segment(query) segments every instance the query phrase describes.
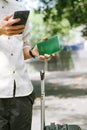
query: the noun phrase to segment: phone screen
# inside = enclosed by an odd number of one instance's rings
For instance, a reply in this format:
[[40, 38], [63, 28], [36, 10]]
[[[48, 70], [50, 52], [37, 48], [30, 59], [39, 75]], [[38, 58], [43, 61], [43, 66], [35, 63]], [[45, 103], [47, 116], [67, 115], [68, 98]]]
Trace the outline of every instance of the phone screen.
[[20, 18], [21, 19], [18, 23], [12, 24], [15, 25], [25, 25], [27, 21], [30, 11], [28, 10], [24, 11], [18, 11], [14, 12], [14, 14], [13, 19]]

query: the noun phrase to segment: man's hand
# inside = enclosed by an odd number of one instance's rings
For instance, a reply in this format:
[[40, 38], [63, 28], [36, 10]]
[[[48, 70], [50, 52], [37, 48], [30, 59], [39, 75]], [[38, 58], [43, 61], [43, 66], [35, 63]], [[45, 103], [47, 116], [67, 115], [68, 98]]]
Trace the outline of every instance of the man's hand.
[[[56, 55], [54, 54], [48, 55], [50, 54], [39, 55], [37, 45], [33, 48], [32, 52], [33, 51], [32, 53], [37, 57], [38, 57], [39, 60], [45, 60], [50, 58]], [[42, 41], [43, 40], [48, 40], [48, 38], [47, 37], [43, 37]]]
[[30, 59], [32, 57], [30, 53], [29, 54], [30, 49], [31, 51], [33, 55], [34, 56], [38, 58], [40, 60], [45, 60], [50, 58], [54, 56], [55, 56], [55, 54], [49, 55], [47, 54], [43, 55], [39, 55], [37, 45], [35, 45], [35, 47], [31, 50], [30, 47], [26, 47], [23, 49], [24, 59], [27, 60], [25, 59]]
[[[34, 46], [34, 48], [31, 49], [29, 47], [27, 47], [23, 49], [23, 53], [24, 53], [24, 59], [26, 60], [26, 59], [30, 59], [31, 57], [37, 57], [39, 60], [45, 60], [55, 56], [55, 54], [51, 54], [50, 56], [49, 54], [39, 55], [38, 48], [37, 45]], [[45, 37], [43, 38], [43, 40], [47, 40], [49, 38]], [[31, 51], [32, 55], [30, 54], [30, 51]], [[34, 55], [32, 56], [32, 55]]]
[[20, 33], [23, 32], [25, 26], [23, 25], [21, 25], [13, 26], [13, 24], [18, 22], [21, 20], [19, 18], [15, 19], [11, 19], [13, 15], [11, 14], [7, 15], [6, 17], [0, 21], [0, 35], [4, 35], [2, 34], [9, 36], [15, 35]]
[[39, 55], [37, 45], [32, 49], [32, 54], [38, 58], [40, 60], [45, 60], [50, 58], [56, 55], [54, 54], [48, 55], [50, 54]]

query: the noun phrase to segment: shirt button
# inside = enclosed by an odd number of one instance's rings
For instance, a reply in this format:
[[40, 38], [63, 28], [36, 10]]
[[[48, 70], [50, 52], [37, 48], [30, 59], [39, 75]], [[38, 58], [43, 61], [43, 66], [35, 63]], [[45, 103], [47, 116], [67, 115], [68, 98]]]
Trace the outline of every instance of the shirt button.
[[15, 71], [13, 71], [13, 74], [15, 74]]
[[9, 39], [10, 39], [9, 35], [8, 38]]
[[4, 6], [1, 7], [4, 8]]
[[13, 56], [13, 53], [11, 53], [11, 56]]

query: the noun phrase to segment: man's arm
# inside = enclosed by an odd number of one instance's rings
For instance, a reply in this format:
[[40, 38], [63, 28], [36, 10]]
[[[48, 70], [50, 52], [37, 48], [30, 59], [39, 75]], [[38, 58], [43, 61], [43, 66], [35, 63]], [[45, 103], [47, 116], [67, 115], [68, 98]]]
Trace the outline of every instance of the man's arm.
[[29, 50], [32, 48], [28, 47], [26, 47], [23, 49], [24, 59], [24, 60], [32, 58], [33, 57], [29, 54]]
[[40, 60], [45, 60], [54, 56], [55, 56], [55, 54], [49, 55], [47, 54], [43, 55], [39, 55], [37, 45], [35, 45], [35, 46], [32, 50], [30, 47], [26, 47], [23, 49], [24, 57], [25, 61], [27, 59], [33, 58], [32, 57], [29, 51], [30, 49], [33, 55], [34, 56], [38, 58]]

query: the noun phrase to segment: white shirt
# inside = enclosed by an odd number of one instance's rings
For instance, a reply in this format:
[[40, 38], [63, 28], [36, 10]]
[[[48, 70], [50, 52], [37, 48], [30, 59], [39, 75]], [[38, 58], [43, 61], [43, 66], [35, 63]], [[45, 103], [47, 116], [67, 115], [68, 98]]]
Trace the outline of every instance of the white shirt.
[[[13, 97], [14, 83], [14, 79], [16, 82], [16, 86], [15, 97], [24, 96], [28, 95], [33, 91], [33, 87], [31, 81], [30, 81], [28, 73], [24, 59], [23, 51], [23, 47], [27, 46], [24, 44], [29, 42], [29, 32], [28, 21], [25, 28], [23, 34], [16, 35], [12, 36], [0, 35], [0, 98], [8, 98]], [[19, 2], [17, 2], [13, 0], [8, 0], [8, 3], [3, 3], [4, 0], [0, 0], [0, 20], [6, 16], [6, 15], [10, 13], [14, 13], [14, 11], [19, 10], [24, 10], [24, 9], [23, 5]], [[4, 5], [4, 9], [3, 7]]]

